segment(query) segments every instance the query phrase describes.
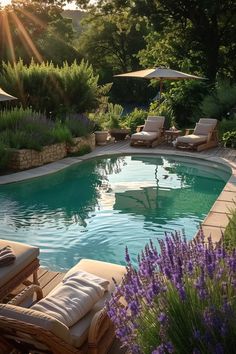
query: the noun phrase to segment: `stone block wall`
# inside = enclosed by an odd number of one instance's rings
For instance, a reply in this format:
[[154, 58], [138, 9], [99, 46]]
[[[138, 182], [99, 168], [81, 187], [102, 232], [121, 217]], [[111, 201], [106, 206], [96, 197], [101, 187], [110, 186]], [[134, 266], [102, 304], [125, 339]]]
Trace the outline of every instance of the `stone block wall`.
[[93, 149], [95, 148], [95, 137], [93, 133], [92, 135], [88, 137], [75, 138], [74, 145], [70, 146], [65, 143], [60, 143], [47, 146], [43, 147], [42, 151], [38, 151], [27, 149], [19, 149], [21, 150], [13, 149], [10, 150], [11, 155], [9, 163], [7, 168], [14, 170], [24, 170], [39, 166], [62, 159], [69, 153], [78, 152], [81, 147], [86, 145]]

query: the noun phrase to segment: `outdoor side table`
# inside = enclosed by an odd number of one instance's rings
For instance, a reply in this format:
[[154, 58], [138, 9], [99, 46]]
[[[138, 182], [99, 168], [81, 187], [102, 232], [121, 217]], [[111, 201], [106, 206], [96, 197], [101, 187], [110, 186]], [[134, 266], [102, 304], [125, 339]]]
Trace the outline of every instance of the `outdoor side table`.
[[165, 141], [169, 143], [170, 143], [174, 140], [179, 136], [181, 135], [181, 130], [165, 130]]
[[10, 265], [2, 266], [0, 268], [0, 300], [9, 294], [15, 288], [26, 281], [28, 277], [32, 275], [34, 284], [38, 284], [38, 280], [37, 273], [39, 266], [39, 258], [38, 260], [39, 252], [39, 248], [32, 246], [16, 242], [0, 239], [0, 248], [7, 246], [11, 246], [16, 256], [15, 262]]

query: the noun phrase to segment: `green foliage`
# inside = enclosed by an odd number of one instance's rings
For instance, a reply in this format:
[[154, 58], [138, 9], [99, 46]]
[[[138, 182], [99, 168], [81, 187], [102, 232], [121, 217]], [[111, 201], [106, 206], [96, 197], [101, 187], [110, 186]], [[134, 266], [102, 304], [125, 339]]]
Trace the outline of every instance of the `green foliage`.
[[223, 237], [223, 242], [227, 250], [231, 250], [235, 248], [236, 246], [236, 208], [232, 209], [234, 210], [229, 210], [229, 211], [231, 214], [229, 218], [229, 222], [225, 230]]
[[176, 122], [179, 127], [185, 127], [193, 124], [194, 122], [198, 121], [201, 114], [199, 106], [207, 90], [205, 84], [201, 81], [186, 80], [184, 81], [180, 81], [171, 84], [171, 88], [172, 87], [168, 93], [164, 94], [164, 96], [167, 100], [166, 103], [167, 109], [175, 119]]
[[96, 107], [97, 105], [98, 77], [94, 76], [92, 67], [83, 61], [79, 64], [75, 61], [70, 65], [65, 62], [61, 68], [50, 63], [36, 64], [33, 60], [28, 67], [21, 60], [13, 65], [3, 63], [3, 69], [0, 75], [0, 85], [20, 99], [20, 101], [24, 107], [31, 106], [35, 111], [46, 112], [47, 116], [51, 115], [56, 116], [61, 114], [62, 106], [65, 112], [70, 111], [81, 113]]
[[91, 152], [92, 151], [90, 146], [86, 144], [82, 146], [81, 147], [78, 152], [74, 152], [69, 154], [69, 156], [82, 156]]
[[110, 103], [108, 103], [107, 110], [103, 117], [104, 117], [103, 125], [104, 129], [112, 129], [121, 128], [122, 126], [122, 118], [123, 108], [121, 105]]
[[[0, 11], [0, 44], [1, 42], [0, 56], [2, 60], [13, 63], [15, 61], [22, 58], [25, 63], [29, 63], [33, 57], [36, 62], [47, 61], [52, 61], [56, 64], [61, 65], [66, 60], [71, 63], [76, 59], [80, 60], [81, 58], [73, 43], [75, 33], [70, 19], [63, 17], [63, 2], [59, 0], [48, 0], [44, 1], [34, 0], [26, 0], [22, 1], [14, 0], [4, 11]], [[9, 30], [9, 36], [5, 34]], [[10, 50], [11, 46], [14, 50]]]
[[0, 171], [5, 169], [7, 166], [9, 160], [10, 154], [8, 150], [7, 151], [7, 147], [4, 142], [0, 140]]
[[166, 129], [170, 129], [169, 128], [174, 125], [177, 127], [177, 124], [175, 120], [174, 115], [170, 102], [166, 99], [160, 103], [159, 101], [152, 102], [149, 109], [149, 115], [165, 116], [165, 123], [164, 125]]
[[219, 82], [213, 90], [209, 95], [205, 97], [202, 103], [201, 109], [204, 116], [211, 117], [219, 119], [225, 118], [230, 112], [230, 110], [236, 106], [236, 84], [232, 84], [232, 85], [228, 82]]
[[132, 134], [136, 132], [136, 129], [138, 125], [143, 125], [148, 115], [148, 112], [144, 110], [135, 108], [130, 114], [128, 114], [125, 120], [125, 122], [126, 126], [130, 129], [131, 133]]
[[219, 134], [220, 140], [226, 132], [231, 132], [236, 130], [236, 119], [224, 119], [220, 122], [219, 123]]
[[67, 117], [65, 123], [60, 121], [55, 122], [47, 119], [42, 115], [33, 111], [32, 109], [28, 108], [24, 109], [21, 107], [19, 108], [15, 108], [9, 111], [4, 111], [0, 112], [0, 141], [11, 148], [21, 149], [23, 148], [30, 149], [41, 150], [43, 146], [59, 142], [65, 142], [72, 143], [72, 137], [86, 135], [92, 131], [93, 126], [86, 116], [75, 116]]
[[236, 130], [232, 131], [229, 131], [223, 134], [222, 140], [223, 142], [225, 147], [227, 147], [236, 148]]
[[58, 142], [65, 142], [72, 143], [72, 136], [71, 132], [68, 127], [59, 123], [58, 122], [52, 130], [51, 133], [54, 140]]

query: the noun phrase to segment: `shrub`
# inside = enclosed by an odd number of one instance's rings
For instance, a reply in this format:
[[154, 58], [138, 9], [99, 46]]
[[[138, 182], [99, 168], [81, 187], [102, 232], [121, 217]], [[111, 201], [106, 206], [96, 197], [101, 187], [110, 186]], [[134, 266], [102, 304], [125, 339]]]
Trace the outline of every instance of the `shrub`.
[[219, 135], [221, 139], [224, 134], [224, 133], [229, 132], [235, 131], [236, 129], [236, 119], [223, 119], [219, 124]]
[[68, 127], [59, 123], [58, 122], [52, 130], [51, 134], [55, 142], [60, 142], [58, 143], [65, 142], [72, 143], [72, 135]]
[[138, 125], [141, 125], [145, 123], [145, 119], [146, 119], [148, 115], [147, 111], [143, 111], [145, 110], [135, 108], [130, 114], [128, 114], [124, 122], [127, 127], [130, 128], [131, 134], [135, 133]]
[[174, 125], [177, 126], [177, 124], [175, 120], [173, 111], [169, 102], [167, 101], [169, 100], [164, 100], [164, 101], [160, 103], [161, 102], [156, 101], [150, 104], [149, 114], [152, 115], [164, 116], [165, 118], [165, 128], [167, 128], [167, 129]]
[[231, 251], [236, 248], [236, 236], [235, 238], [236, 232], [236, 209], [232, 210], [228, 210], [232, 213], [231, 214], [229, 218], [229, 222], [225, 230], [223, 237], [224, 246], [229, 250], [231, 250]]
[[9, 160], [10, 154], [8, 150], [7, 149], [7, 145], [6, 147], [5, 143], [0, 140], [0, 170], [2, 170], [6, 168]]
[[198, 121], [201, 114], [200, 105], [207, 90], [206, 84], [202, 81], [194, 80], [182, 80], [171, 84], [172, 87], [169, 92], [164, 94], [166, 101], [167, 109], [172, 111], [177, 124], [180, 127], [185, 127], [191, 125], [196, 121]]
[[61, 67], [55, 66], [51, 63], [36, 64], [33, 60], [29, 66], [25, 65], [21, 60], [13, 65], [9, 63], [3, 63], [2, 71], [0, 74], [0, 85], [16, 96], [24, 107], [31, 106], [36, 111], [44, 112], [49, 117], [52, 111], [53, 116], [61, 116], [63, 110], [68, 111], [72, 110], [76, 112], [81, 113], [96, 107], [98, 95], [98, 84], [97, 86], [98, 77], [94, 76], [92, 67], [83, 61], [79, 65], [76, 61], [70, 65], [64, 63]]
[[67, 126], [70, 131], [72, 135], [72, 137], [76, 137], [85, 136], [91, 133], [94, 129], [94, 122], [92, 121], [87, 117], [83, 114], [73, 114], [67, 116], [65, 121], [65, 125]]
[[116, 335], [127, 348], [130, 353], [136, 354], [179, 353], [183, 354], [196, 353], [235, 353], [236, 335], [236, 248], [231, 252], [227, 252], [222, 244], [214, 246], [210, 238], [205, 240], [201, 230], [193, 242], [189, 243], [177, 233], [167, 236], [165, 240], [159, 241], [161, 250], [159, 255], [151, 240], [138, 259], [139, 266], [137, 270], [132, 266], [128, 252], [126, 253], [127, 273], [121, 285], [117, 285], [111, 299], [108, 304], [108, 314], [116, 328]]
[[236, 130], [232, 131], [229, 131], [223, 134], [222, 140], [223, 142], [225, 147], [227, 147], [236, 148]]
[[236, 84], [230, 85], [230, 83], [228, 82], [219, 82], [210, 95], [206, 96], [203, 101], [202, 104], [201, 108], [203, 115], [207, 117], [211, 117], [219, 119], [225, 118], [230, 111], [230, 110], [236, 106]]

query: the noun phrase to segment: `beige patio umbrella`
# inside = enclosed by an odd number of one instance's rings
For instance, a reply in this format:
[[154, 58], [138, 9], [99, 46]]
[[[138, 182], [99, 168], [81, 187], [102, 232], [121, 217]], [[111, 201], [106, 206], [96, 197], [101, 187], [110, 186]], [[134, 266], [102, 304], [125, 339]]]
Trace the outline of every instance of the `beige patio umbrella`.
[[127, 73], [116, 75], [114, 76], [117, 77], [131, 77], [138, 78], [151, 79], [155, 79], [160, 80], [160, 99], [163, 88], [163, 81], [166, 80], [178, 80], [199, 79], [205, 79], [205, 78], [192, 75], [178, 71], [166, 68], [154, 68], [150, 69], [146, 69]]
[[7, 93], [2, 89], [0, 87], [0, 101], [6, 101], [13, 100], [17, 99], [17, 98]]

